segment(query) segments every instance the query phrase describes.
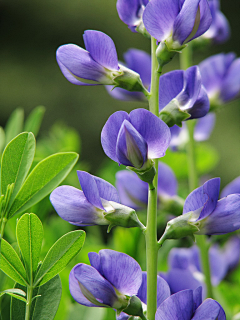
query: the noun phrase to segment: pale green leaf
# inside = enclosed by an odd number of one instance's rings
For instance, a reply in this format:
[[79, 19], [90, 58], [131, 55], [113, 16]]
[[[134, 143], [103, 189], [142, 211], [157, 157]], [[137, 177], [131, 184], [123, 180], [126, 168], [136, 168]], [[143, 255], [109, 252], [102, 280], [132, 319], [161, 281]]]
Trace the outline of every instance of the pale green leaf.
[[14, 110], [9, 118], [5, 128], [5, 145], [6, 145], [14, 138], [20, 133], [21, 133], [23, 129], [24, 113], [23, 109], [19, 108], [16, 108], [18, 109]]
[[41, 200], [51, 192], [55, 188], [62, 182], [78, 160], [78, 154], [69, 152], [70, 153], [58, 153], [48, 157], [37, 164], [26, 179], [24, 184], [17, 195], [10, 209], [9, 216], [10, 217], [15, 214], [26, 212], [28, 208], [32, 206]]
[[38, 266], [41, 249], [43, 238], [43, 228], [42, 224], [40, 220], [36, 215], [32, 213], [31, 214], [25, 213], [20, 219], [17, 224], [16, 234], [19, 247], [21, 251], [28, 277], [29, 281], [33, 279], [33, 276]]
[[42, 121], [45, 111], [45, 107], [41, 106], [35, 107], [28, 117], [25, 122], [24, 131], [31, 132], [36, 136], [34, 137], [36, 137], [39, 131]]
[[51, 247], [46, 256], [34, 279], [34, 286], [38, 285], [42, 285], [48, 281], [65, 268], [72, 258], [76, 256], [81, 249], [84, 243], [85, 239], [85, 232], [81, 230], [75, 230], [64, 235]]

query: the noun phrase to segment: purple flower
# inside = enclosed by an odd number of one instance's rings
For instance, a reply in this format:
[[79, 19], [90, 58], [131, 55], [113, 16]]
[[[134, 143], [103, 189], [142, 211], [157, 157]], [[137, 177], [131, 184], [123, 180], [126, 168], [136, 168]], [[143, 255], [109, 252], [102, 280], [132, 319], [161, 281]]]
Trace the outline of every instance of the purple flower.
[[[211, 112], [205, 116], [197, 120], [194, 130], [194, 140], [197, 141], [203, 141], [208, 140], [210, 136], [214, 127], [216, 118], [215, 113]], [[170, 148], [171, 146], [173, 150], [179, 149], [178, 148], [185, 145], [188, 141], [188, 131], [186, 126], [183, 122], [181, 129], [179, 126], [175, 125], [174, 126], [170, 128], [171, 133], [171, 137]]]
[[227, 185], [224, 188], [221, 193], [221, 197], [225, 197], [231, 194], [240, 194], [240, 177], [238, 177], [235, 179]]
[[[159, 307], [163, 301], [169, 297], [170, 295], [170, 289], [167, 283], [162, 277], [158, 276], [157, 277], [157, 307]], [[143, 310], [146, 310], [147, 300], [147, 274], [146, 272], [142, 272], [142, 283], [138, 291], [137, 296], [142, 302], [143, 306]], [[127, 320], [130, 318], [129, 317], [126, 313], [122, 312], [118, 318], [117, 316], [117, 320]]]
[[218, 234], [223, 234], [227, 233], [232, 232], [240, 228], [240, 194], [232, 194], [222, 199], [218, 200], [220, 188], [220, 178], [214, 178], [206, 182], [200, 187], [196, 189], [191, 193], [190, 193], [185, 202], [183, 210], [183, 215], [192, 212], [193, 216], [191, 222], [195, 221], [198, 226], [199, 230], [196, 234], [205, 234], [209, 235]]
[[[126, 67], [134, 71], [139, 74], [144, 85], [147, 90], [150, 86], [151, 78], [151, 56], [147, 53], [141, 50], [135, 49], [129, 49], [124, 55], [124, 59], [126, 62]], [[115, 88], [112, 86], [106, 86], [107, 90], [112, 97], [116, 99], [130, 101], [146, 101], [145, 95], [141, 92], [131, 92], [121, 88]]]
[[[148, 199], [148, 185], [145, 181], [140, 180], [136, 174], [127, 170], [121, 170], [116, 175], [116, 186], [122, 203], [135, 209], [142, 209], [147, 207]], [[163, 163], [159, 161], [158, 168], [158, 195], [161, 202], [161, 198], [171, 198], [177, 194], [177, 181], [175, 176], [173, 172], [170, 167]]]
[[102, 129], [101, 140], [104, 151], [107, 155], [109, 157], [116, 162], [124, 165], [134, 167], [140, 170], [146, 170], [153, 165], [151, 159], [159, 158], [163, 156], [170, 143], [170, 131], [167, 125], [161, 120], [150, 112], [144, 109], [136, 109], [129, 114], [123, 111], [118, 111], [111, 115]]
[[209, 2], [209, 6], [211, 11], [212, 19], [212, 23], [210, 27], [202, 36], [203, 38], [212, 40], [215, 43], [222, 43], [228, 40], [230, 36], [230, 28], [229, 23], [225, 16], [220, 10], [220, 5], [219, 0], [208, 0]]
[[127, 24], [131, 31], [136, 32], [136, 28], [138, 30], [143, 28], [142, 17], [143, 12], [149, 0], [118, 0], [117, 3], [117, 9], [120, 19], [126, 24]]
[[[196, 245], [190, 248], [173, 248], [170, 252], [168, 258], [169, 271], [165, 274], [161, 275], [169, 284], [172, 294], [182, 290], [189, 289], [193, 290], [200, 286], [204, 287], [203, 294], [204, 297], [205, 293], [204, 274], [203, 276], [200, 260], [200, 252]], [[229, 271], [238, 265], [240, 256], [240, 239], [237, 237], [232, 237], [225, 245], [222, 249], [216, 245], [212, 246], [209, 251], [209, 255], [211, 274], [211, 279], [214, 286], [218, 285], [224, 278]]]
[[119, 65], [116, 49], [113, 40], [104, 33], [93, 30], [86, 30], [83, 35], [86, 51], [77, 45], [71, 44], [64, 45], [59, 47], [56, 53], [57, 62], [63, 74], [71, 83], [79, 85], [97, 85], [101, 84], [119, 86], [131, 91], [142, 91], [146, 90], [142, 84], [139, 74], [123, 66]]
[[200, 71], [202, 79], [202, 82], [207, 91], [208, 96], [211, 103], [211, 107], [215, 107], [228, 101], [232, 100], [238, 96], [240, 92], [240, 58], [236, 59], [234, 53], [230, 53], [228, 54], [219, 54], [209, 57], [199, 64]]
[[201, 291], [201, 286], [195, 290], [184, 290], [172, 295], [168, 298], [161, 304], [157, 310], [155, 320], [171, 320], [175, 319], [182, 320], [226, 320], [225, 312], [221, 306], [217, 301], [210, 299], [206, 299], [202, 304]]
[[128, 305], [129, 301], [129, 297], [137, 295], [137, 294], [142, 282], [142, 273], [141, 268], [137, 262], [131, 257], [123, 253], [107, 249], [99, 250], [99, 254], [92, 252], [88, 254], [91, 266], [81, 263], [77, 264], [72, 270], [69, 277], [69, 286], [72, 297], [80, 304], [90, 307], [111, 307], [118, 310], [125, 309]]
[[135, 211], [131, 208], [121, 205], [117, 191], [111, 184], [102, 179], [83, 171], [77, 171], [78, 176], [82, 189], [82, 191], [71, 186], [60, 186], [53, 191], [50, 196], [50, 200], [55, 209], [60, 217], [72, 224], [79, 226], [108, 225], [112, 226], [115, 225], [121, 225], [125, 227], [136, 226], [140, 226], [140, 223], [136, 215]]
[[193, 237], [193, 234], [204, 234], [209, 235], [230, 233], [240, 228], [240, 194], [232, 194], [219, 200], [218, 199], [220, 187], [220, 178], [215, 178], [206, 182], [200, 187], [190, 193], [185, 202], [182, 215], [169, 221], [162, 237], [159, 241], [160, 245], [167, 239], [172, 239], [181, 238], [189, 235]]
[[169, 49], [178, 49], [182, 47], [182, 45], [198, 37], [207, 31], [211, 24], [212, 19], [210, 9], [207, 0], [151, 0], [146, 7], [143, 14], [143, 22], [147, 31], [152, 36], [160, 42], [164, 42]]
[[[184, 115], [189, 119], [198, 118], [202, 117], [206, 115], [209, 109], [209, 102], [207, 94], [205, 89], [202, 84], [201, 77], [198, 66], [194, 66], [189, 68], [185, 71], [181, 70], [172, 71], [163, 75], [160, 79], [159, 86], [159, 109], [161, 112], [161, 114], [165, 113], [169, 110], [170, 115], [171, 115], [173, 107], [180, 112], [184, 112], [190, 115]], [[180, 121], [181, 124], [181, 118]]]

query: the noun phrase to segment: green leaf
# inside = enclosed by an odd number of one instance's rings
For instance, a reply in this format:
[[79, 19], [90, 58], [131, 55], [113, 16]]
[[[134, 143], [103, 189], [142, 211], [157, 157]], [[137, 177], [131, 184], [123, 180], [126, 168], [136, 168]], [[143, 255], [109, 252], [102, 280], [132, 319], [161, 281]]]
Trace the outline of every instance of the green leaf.
[[0, 269], [15, 281], [19, 283], [19, 284], [26, 285], [28, 284], [26, 271], [19, 257], [16, 252], [12, 247], [6, 240], [2, 239], [1, 242], [1, 250], [0, 265]]
[[1, 154], [3, 149], [5, 145], [5, 133], [2, 127], [0, 127], [0, 154]]
[[43, 228], [42, 224], [40, 220], [36, 215], [32, 213], [31, 214], [25, 213], [20, 219], [17, 224], [16, 232], [18, 244], [22, 254], [24, 261], [26, 270], [28, 275], [29, 283], [32, 283], [33, 276], [36, 271], [38, 266], [41, 249], [43, 238]]
[[23, 297], [26, 296], [26, 293], [23, 291], [19, 289], [7, 289], [9, 290], [5, 290], [1, 292], [0, 293], [0, 297], [4, 295], [5, 294], [7, 294], [13, 297], [26, 303], [27, 302], [26, 298]]
[[[57, 275], [41, 287], [35, 288], [33, 291], [33, 298], [32, 302], [30, 320], [53, 320], [55, 316], [60, 302], [62, 290], [61, 281], [59, 275]], [[14, 299], [12, 299], [11, 306], [11, 320], [21, 320], [25, 318], [25, 303]], [[19, 285], [15, 286], [27, 292], [27, 288]]]
[[5, 195], [7, 190], [7, 186], [14, 183], [14, 187], [13, 191], [9, 205], [10, 206], [21, 187], [29, 171], [32, 164], [35, 152], [35, 139], [33, 134], [25, 132], [20, 134], [9, 143], [6, 147], [3, 154], [1, 163], [1, 193]]
[[55, 188], [62, 182], [78, 160], [78, 154], [69, 152], [70, 153], [58, 153], [48, 157], [37, 164], [26, 179], [24, 184], [17, 195], [13, 203], [9, 213], [9, 217], [23, 212], [41, 200], [51, 192]]
[[34, 108], [32, 112], [30, 114], [25, 122], [24, 131], [31, 132], [36, 136], [34, 137], [36, 137], [39, 131], [42, 121], [45, 111], [45, 107], [41, 106], [37, 106], [39, 107]]
[[14, 138], [20, 133], [22, 132], [24, 117], [24, 113], [23, 109], [19, 108], [15, 110], [14, 110], [9, 118], [5, 128], [5, 145], [6, 145]]
[[70, 232], [63, 236], [51, 247], [46, 256], [41, 266], [38, 271], [34, 280], [34, 286], [39, 285], [41, 286], [52, 278], [68, 265], [67, 264], [72, 260], [72, 258], [76, 256], [81, 249], [84, 243], [85, 239], [85, 232], [81, 230], [77, 230]]

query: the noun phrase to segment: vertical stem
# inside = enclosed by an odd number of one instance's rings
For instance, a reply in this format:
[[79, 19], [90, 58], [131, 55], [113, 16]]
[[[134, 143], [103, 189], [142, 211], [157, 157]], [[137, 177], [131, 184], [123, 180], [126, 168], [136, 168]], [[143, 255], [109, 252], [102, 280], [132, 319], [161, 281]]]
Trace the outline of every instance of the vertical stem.
[[[155, 320], [155, 315], [157, 308], [157, 257], [158, 253], [157, 234], [157, 194], [158, 172], [158, 161], [156, 158], [155, 162], [156, 174], [154, 178], [153, 183], [149, 185], [148, 209], [147, 216], [147, 224], [145, 233], [146, 239], [146, 246], [147, 268], [147, 320]], [[149, 97], [149, 110], [158, 117], [159, 114], [159, 80], [160, 74], [158, 71], [158, 62], [156, 57], [156, 53], [157, 45], [156, 40], [152, 36], [151, 41], [152, 62], [151, 85], [151, 91]]]
[[30, 320], [30, 316], [31, 306], [33, 291], [33, 287], [29, 286], [27, 288], [27, 300], [25, 314], [25, 320]]
[[[189, 138], [188, 146], [187, 147], [188, 167], [189, 187], [189, 191], [191, 192], [198, 187], [198, 178], [196, 165], [195, 144], [194, 135], [195, 121], [191, 120], [186, 122], [188, 130]], [[207, 242], [206, 236], [202, 235], [195, 236], [200, 251], [201, 261], [202, 270], [205, 276], [205, 281], [207, 289], [207, 298], [213, 298], [213, 290], [211, 280], [211, 273], [209, 259], [209, 246]], [[189, 68], [192, 64], [192, 50], [190, 44], [188, 44], [188, 47], [184, 49], [180, 56], [180, 63], [181, 69], [185, 69]]]

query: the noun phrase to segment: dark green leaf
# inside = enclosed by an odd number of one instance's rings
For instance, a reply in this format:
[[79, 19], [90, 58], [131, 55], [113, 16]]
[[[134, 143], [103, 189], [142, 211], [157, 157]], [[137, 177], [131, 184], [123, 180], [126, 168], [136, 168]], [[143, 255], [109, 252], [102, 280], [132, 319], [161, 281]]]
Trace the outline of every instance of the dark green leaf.
[[78, 159], [78, 154], [69, 152], [70, 153], [58, 153], [48, 157], [37, 164], [26, 179], [24, 184], [17, 195], [14, 201], [9, 213], [9, 217], [15, 214], [21, 213], [25, 211], [32, 206], [41, 200], [51, 192], [55, 188], [61, 183], [74, 166]]
[[35, 108], [34, 109], [30, 114], [25, 122], [24, 131], [31, 132], [36, 136], [34, 137], [36, 137], [39, 131], [41, 124], [45, 111], [45, 107], [41, 106], [39, 106]]
[[65, 268], [68, 263], [72, 260], [72, 258], [76, 256], [81, 249], [84, 243], [85, 239], [85, 232], [81, 230], [77, 230], [70, 232], [63, 236], [51, 247], [46, 256], [41, 266], [38, 271], [34, 280], [34, 286], [38, 285], [42, 285], [48, 281], [61, 271], [61, 270]]
[[[30, 315], [31, 320], [52, 320], [55, 316], [60, 302], [62, 290], [61, 281], [59, 275], [57, 275], [45, 284], [44, 285], [33, 290], [33, 297], [31, 309], [31, 317]], [[25, 303], [16, 299], [12, 299], [11, 306], [11, 320], [21, 320], [25, 318]], [[17, 285], [15, 286], [26, 292], [27, 292], [27, 288], [23, 286]]]
[[32, 164], [35, 152], [35, 139], [33, 134], [25, 132], [20, 134], [9, 143], [6, 147], [3, 154], [1, 163], [1, 193], [5, 195], [6, 194], [7, 186], [14, 183], [14, 188], [9, 205], [10, 206], [21, 187], [27, 175]]
[[40, 220], [36, 215], [32, 213], [31, 214], [25, 213], [20, 219], [17, 224], [16, 234], [19, 247], [21, 251], [30, 283], [36, 270], [38, 266], [39, 260], [43, 238], [43, 228], [42, 224]]
[[0, 269], [15, 281], [19, 283], [19, 284], [26, 285], [28, 284], [26, 271], [19, 257], [16, 252], [12, 247], [6, 240], [2, 239], [1, 242], [1, 252], [0, 265]]
[[14, 110], [9, 118], [5, 128], [5, 145], [6, 145], [14, 138], [20, 133], [21, 133], [23, 129], [24, 113], [23, 109], [19, 108], [15, 110]]

